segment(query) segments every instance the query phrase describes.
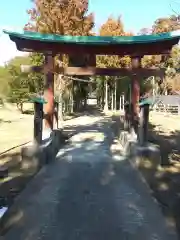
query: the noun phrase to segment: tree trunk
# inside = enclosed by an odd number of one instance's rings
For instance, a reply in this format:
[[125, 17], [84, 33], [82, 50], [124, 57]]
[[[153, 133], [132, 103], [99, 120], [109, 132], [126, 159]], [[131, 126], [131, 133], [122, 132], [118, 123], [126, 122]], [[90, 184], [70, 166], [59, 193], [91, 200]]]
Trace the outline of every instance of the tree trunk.
[[115, 78], [115, 97], [114, 102], [115, 100], [114, 106], [116, 112], [117, 109], [117, 82]]
[[120, 112], [122, 109], [121, 105], [122, 107], [122, 96], [120, 94], [119, 103], [119, 108]]
[[105, 82], [105, 100], [104, 111], [107, 111], [108, 109], [108, 88], [107, 79]]
[[111, 111], [115, 110], [114, 109], [114, 92], [113, 94], [114, 89], [114, 87], [111, 91]]
[[63, 127], [63, 101], [62, 92], [60, 89], [59, 100], [59, 112], [60, 126], [61, 130]]
[[70, 99], [71, 103], [70, 102], [71, 106], [71, 113], [75, 112], [74, 111], [74, 107], [73, 104], [74, 106], [73, 101], [74, 103], [73, 97], [74, 89], [74, 85], [72, 81], [71, 95], [71, 101]]
[[105, 103], [104, 99], [105, 100], [104, 84], [103, 82], [103, 86], [101, 98], [101, 109], [103, 110]]
[[17, 105], [17, 109], [23, 114], [24, 110], [23, 112], [23, 103], [22, 102], [15, 104]]
[[24, 110], [23, 112], [23, 103], [21, 101], [20, 106], [20, 110], [23, 115]]

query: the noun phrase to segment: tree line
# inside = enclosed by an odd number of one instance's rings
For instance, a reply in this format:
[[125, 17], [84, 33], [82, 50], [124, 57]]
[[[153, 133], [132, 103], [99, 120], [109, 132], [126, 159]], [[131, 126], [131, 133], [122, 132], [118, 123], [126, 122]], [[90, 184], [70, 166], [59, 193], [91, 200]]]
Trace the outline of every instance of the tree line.
[[[33, 0], [33, 8], [28, 10], [29, 22], [25, 25], [24, 29], [30, 31], [35, 31], [43, 33], [54, 33], [62, 35], [73, 35], [90, 36], [94, 35], [107, 36], [132, 36], [133, 32], [126, 32], [121, 17], [116, 18], [110, 17], [107, 20], [100, 28], [96, 34], [93, 30], [95, 25], [94, 14], [88, 12], [88, 0], [38, 0]], [[43, 88], [44, 76], [41, 74], [33, 73], [27, 74], [20, 71], [20, 64], [27, 64], [40, 65], [44, 63], [44, 55], [39, 53], [33, 53], [22, 57], [16, 57], [8, 62], [5, 66], [0, 68], [0, 82], [1, 86], [0, 93], [0, 99], [6, 98], [8, 101], [16, 103], [19, 109], [23, 112], [23, 104], [32, 94], [42, 92]], [[86, 100], [90, 89], [96, 91], [97, 98], [100, 106], [104, 107], [104, 100], [105, 84], [107, 82], [111, 100], [114, 93], [118, 99], [121, 94], [127, 91], [130, 80], [126, 77], [123, 81], [120, 77], [97, 76], [93, 79], [94, 83], [91, 87], [85, 82], [72, 81], [71, 79], [55, 74], [55, 93], [58, 101], [66, 103], [65, 106], [67, 112], [79, 109], [86, 104]], [[165, 67], [167, 70], [166, 78], [163, 82], [159, 79], [154, 79], [157, 86], [159, 93], [163, 94], [166, 90], [170, 95], [173, 91], [180, 90], [179, 75], [178, 71], [180, 63], [180, 50], [179, 46], [175, 46], [172, 50], [171, 54], [162, 60], [162, 56], [144, 56], [142, 60], [143, 67], [150, 67], [154, 66]], [[155, 21], [151, 29], [144, 28], [137, 34], [149, 34], [166, 32], [176, 30], [180, 28], [180, 21], [179, 16], [173, 15], [166, 18], [160, 18]], [[129, 56], [122, 57], [101, 55], [96, 57], [96, 63], [97, 67], [130, 67], [131, 61]], [[78, 61], [77, 56], [58, 55], [54, 57], [55, 64], [59, 64], [60, 59], [63, 66], [75, 64]], [[149, 84], [148, 81], [142, 79], [141, 84], [141, 89], [144, 89]], [[78, 59], [86, 64], [85, 55]], [[115, 106], [117, 100], [115, 99]], [[85, 77], [83, 78], [89, 80]]]

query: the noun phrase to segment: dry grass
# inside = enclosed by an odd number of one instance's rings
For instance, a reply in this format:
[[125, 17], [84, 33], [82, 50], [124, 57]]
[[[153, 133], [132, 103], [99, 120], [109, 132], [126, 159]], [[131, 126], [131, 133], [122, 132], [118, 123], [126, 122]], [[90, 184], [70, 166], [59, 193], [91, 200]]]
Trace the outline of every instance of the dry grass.
[[153, 143], [158, 144], [160, 148], [162, 167], [158, 169], [155, 175], [152, 175], [152, 179], [154, 182], [151, 187], [153, 191], [155, 197], [159, 202], [163, 212], [165, 215], [169, 225], [177, 231], [180, 239], [180, 213], [179, 209], [180, 201], [180, 144], [179, 146], [180, 138], [180, 117], [168, 115], [151, 113], [150, 116], [150, 139]]
[[1, 135], [0, 142], [0, 168], [4, 167], [8, 169], [9, 173], [7, 178], [0, 179], [0, 204], [11, 204], [14, 197], [25, 185], [27, 178], [25, 179], [20, 168], [20, 163], [21, 157], [20, 155], [21, 147], [16, 147], [30, 141], [32, 139], [33, 121], [33, 115], [22, 114], [17, 110], [15, 106], [10, 104], [6, 104], [6, 106], [0, 109], [0, 137]]
[[22, 144], [31, 140], [32, 140], [33, 122], [33, 117], [32, 115], [22, 114], [18, 111], [16, 109], [13, 105], [9, 105], [5, 108], [0, 108], [0, 137], [1, 135], [0, 142], [0, 154], [5, 151], [9, 149]]
[[171, 134], [176, 131], [180, 131], [180, 117], [178, 116], [168, 115], [164, 114], [160, 114], [153, 112], [151, 112], [150, 115], [150, 123], [156, 126], [156, 129], [154, 130], [162, 132], [162, 134], [168, 135]]

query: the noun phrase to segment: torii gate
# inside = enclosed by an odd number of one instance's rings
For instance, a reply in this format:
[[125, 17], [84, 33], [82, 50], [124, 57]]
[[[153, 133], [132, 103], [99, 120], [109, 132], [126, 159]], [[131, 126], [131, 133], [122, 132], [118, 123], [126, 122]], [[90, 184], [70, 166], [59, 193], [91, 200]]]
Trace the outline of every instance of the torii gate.
[[[66, 75], [83, 75], [90, 76], [95, 75], [126, 76], [130, 76], [132, 79], [132, 96], [131, 96], [134, 112], [137, 115], [139, 107], [138, 106], [140, 94], [139, 80], [143, 77], [152, 76], [158, 76], [163, 77], [164, 75], [165, 69], [159, 69], [155, 68], [151, 69], [147, 69], [141, 68], [141, 58], [145, 55], [165, 55], [169, 54], [173, 46], [179, 42], [180, 36], [180, 32], [178, 31], [151, 35], [129, 36], [104, 37], [102, 36], [63, 36], [55, 34], [43, 34], [35, 32], [16, 32], [4, 30], [4, 33], [9, 35], [10, 39], [15, 42], [18, 50], [29, 52], [40, 52], [45, 54], [45, 66], [37, 67], [30, 66], [27, 70], [41, 71], [46, 74], [45, 91], [45, 97], [47, 102], [45, 111], [48, 117], [45, 121], [46, 128], [53, 129], [53, 121], [47, 120], [53, 118], [54, 106], [54, 79], [53, 72], [60, 73]], [[131, 58], [131, 68], [96, 68], [96, 55], [118, 55], [122, 57], [128, 54]], [[54, 56], [59, 53], [62, 54], [67, 54], [75, 59], [80, 59], [80, 64], [76, 67], [69, 67], [65, 68], [59, 67], [55, 70], [54, 63]], [[84, 56], [88, 56], [88, 67], [84, 67], [83, 63]]]

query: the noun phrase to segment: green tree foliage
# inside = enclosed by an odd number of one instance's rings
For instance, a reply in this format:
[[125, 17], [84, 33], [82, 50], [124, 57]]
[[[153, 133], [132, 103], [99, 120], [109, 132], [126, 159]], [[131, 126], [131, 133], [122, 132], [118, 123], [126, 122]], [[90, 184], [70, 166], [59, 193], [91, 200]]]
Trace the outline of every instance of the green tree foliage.
[[16, 103], [21, 112], [23, 112], [23, 103], [27, 101], [31, 95], [37, 92], [42, 89], [42, 82], [39, 82], [31, 76], [31, 74], [26, 73], [22, 73], [20, 68], [23, 64], [27, 65], [31, 63], [31, 58], [28, 54], [27, 56], [22, 56], [16, 57], [7, 62], [5, 66], [0, 68], [0, 82], [1, 86], [0, 91], [0, 95], [1, 99], [5, 99], [13, 103]]
[[28, 75], [23, 73], [22, 74], [19, 67], [12, 65], [8, 65], [7, 68], [10, 75], [11, 76], [9, 80], [9, 87], [8, 100], [13, 103], [16, 103], [19, 110], [20, 109], [22, 113], [23, 111], [23, 103], [27, 101], [29, 96], [28, 77]]
[[21, 73], [20, 69], [20, 65], [23, 64], [29, 64], [29, 58], [25, 56], [26, 57], [16, 57], [8, 62], [7, 62], [5, 66], [0, 68], [0, 84], [1, 86], [0, 91], [1, 99], [9, 100], [10, 102], [17, 103], [17, 106], [26, 99], [29, 91], [28, 87], [28, 83], [29, 79], [28, 80], [28, 75], [26, 74]]
[[[44, 83], [44, 74], [40, 73], [36, 73], [32, 72], [28, 74], [29, 79], [31, 79], [30, 84], [30, 91], [36, 93], [42, 92], [43, 91]], [[42, 66], [40, 65], [44, 64], [44, 55], [41, 53], [31, 53], [29, 57], [30, 60], [30, 64], [34, 66]]]
[[5, 67], [1, 66], [0, 69], [0, 99], [3, 100], [7, 95], [9, 90], [9, 86], [8, 84], [10, 76], [9, 73]]

